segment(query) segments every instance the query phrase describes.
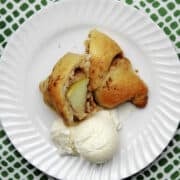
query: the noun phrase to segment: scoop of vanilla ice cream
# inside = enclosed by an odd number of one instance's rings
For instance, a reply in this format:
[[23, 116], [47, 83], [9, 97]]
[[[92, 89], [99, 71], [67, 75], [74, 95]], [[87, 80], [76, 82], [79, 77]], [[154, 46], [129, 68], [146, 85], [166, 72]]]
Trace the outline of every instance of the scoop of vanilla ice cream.
[[103, 163], [108, 160], [112, 158], [113, 155], [117, 149], [118, 143], [118, 134], [113, 120], [112, 122], [112, 118], [109, 112], [109, 111], [102, 110], [104, 111], [97, 112], [94, 116], [93, 116], [85, 120], [78, 125], [77, 126], [69, 127], [65, 126], [62, 119], [58, 119], [58, 121], [55, 121], [52, 127], [51, 136], [58, 149], [61, 154], [68, 154], [77, 155], [79, 154], [86, 159], [92, 162], [97, 163]]
[[57, 119], [53, 124], [51, 130], [51, 137], [53, 141], [58, 149], [58, 150], [62, 155], [65, 154], [70, 154], [74, 155], [78, 154], [74, 145], [74, 142], [71, 135], [71, 129], [67, 127], [64, 123], [62, 119]]
[[114, 123], [110, 117], [110, 115], [108, 111], [100, 111], [94, 116], [84, 121], [74, 128], [72, 128], [72, 134], [74, 141], [75, 146], [80, 155], [86, 159], [94, 163], [103, 163], [108, 160], [111, 159], [117, 149], [118, 143], [118, 134]]

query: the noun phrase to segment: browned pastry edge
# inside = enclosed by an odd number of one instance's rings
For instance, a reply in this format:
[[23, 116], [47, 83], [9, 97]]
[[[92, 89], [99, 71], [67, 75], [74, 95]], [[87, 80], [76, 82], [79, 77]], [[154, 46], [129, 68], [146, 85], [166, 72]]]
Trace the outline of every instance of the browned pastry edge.
[[146, 85], [134, 71], [133, 72], [132, 66], [130, 62], [127, 58], [123, 58], [119, 59], [116, 62], [111, 68], [106, 77], [103, 81], [100, 87], [96, 90], [95, 91], [95, 97], [96, 101], [99, 105], [104, 107], [107, 108], [113, 108], [127, 101], [131, 102], [138, 107], [144, 107], [147, 103], [148, 98], [147, 93], [148, 93], [148, 89]]

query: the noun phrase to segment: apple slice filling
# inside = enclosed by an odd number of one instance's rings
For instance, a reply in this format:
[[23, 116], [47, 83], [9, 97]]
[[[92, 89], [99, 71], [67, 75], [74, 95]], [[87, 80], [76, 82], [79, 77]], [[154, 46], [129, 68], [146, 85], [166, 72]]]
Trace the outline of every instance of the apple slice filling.
[[85, 108], [86, 98], [88, 81], [90, 81], [86, 78], [84, 78], [79, 80], [78, 81], [71, 85], [67, 92], [67, 96], [68, 100], [71, 105], [73, 109], [76, 113], [81, 114], [83, 115], [85, 112]]
[[77, 67], [72, 73], [70, 77], [66, 94], [67, 99], [74, 113], [74, 120], [82, 120], [86, 118], [90, 113], [94, 111], [96, 107], [96, 102], [95, 104], [94, 99], [92, 93], [90, 92], [88, 87], [89, 83], [89, 78], [87, 77], [87, 73], [84, 68]]

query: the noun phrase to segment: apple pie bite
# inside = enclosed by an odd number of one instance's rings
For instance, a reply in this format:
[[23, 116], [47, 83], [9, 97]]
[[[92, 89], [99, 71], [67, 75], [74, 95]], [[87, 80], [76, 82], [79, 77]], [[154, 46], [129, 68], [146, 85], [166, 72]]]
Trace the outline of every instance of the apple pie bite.
[[122, 50], [117, 43], [105, 34], [100, 32], [100, 31], [94, 30], [90, 31], [88, 40], [85, 43], [86, 48], [86, 52], [90, 55], [90, 63], [91, 61], [90, 70], [90, 85], [92, 90], [94, 91], [95, 99], [98, 105], [107, 108], [113, 108], [120, 104], [125, 103], [123, 102], [129, 101], [138, 107], [143, 107], [147, 104], [147, 99], [148, 89], [145, 83], [144, 83], [133, 69], [130, 61], [126, 58], [125, 58]]
[[40, 91], [42, 92], [45, 103], [52, 107], [56, 112], [62, 116], [66, 125], [73, 125], [84, 119], [96, 110], [96, 105], [93, 98], [92, 94], [89, 90], [88, 85], [89, 87], [89, 69], [90, 63], [87, 55], [81, 55], [73, 53], [67, 53], [57, 62], [48, 78], [40, 83]]

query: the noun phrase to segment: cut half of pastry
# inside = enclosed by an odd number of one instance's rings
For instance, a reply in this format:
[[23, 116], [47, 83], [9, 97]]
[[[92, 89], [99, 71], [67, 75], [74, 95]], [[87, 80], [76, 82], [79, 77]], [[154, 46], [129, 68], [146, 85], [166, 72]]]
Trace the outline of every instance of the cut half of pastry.
[[52, 107], [56, 112], [62, 116], [66, 125], [72, 125], [76, 124], [87, 117], [96, 110], [96, 105], [93, 98], [92, 93], [88, 90], [89, 82], [89, 68], [90, 64], [89, 59], [87, 55], [81, 55], [73, 53], [67, 53], [57, 62], [48, 78], [40, 83], [40, 91], [42, 92], [45, 103]]
[[96, 30], [92, 30], [89, 34], [89, 38], [86, 42], [86, 51], [90, 56], [91, 65], [90, 68], [90, 85], [93, 92], [94, 90], [95, 99], [98, 105], [102, 106], [106, 108], [113, 108], [127, 101], [130, 101], [138, 107], [144, 107], [147, 102], [147, 98], [148, 90], [145, 84], [140, 78], [133, 70], [131, 63], [128, 59], [124, 57], [123, 52], [116, 42], [109, 37], [107, 35]]
[[95, 98], [98, 104], [106, 108], [113, 108], [127, 101], [131, 102], [138, 107], [143, 107], [146, 105], [148, 97], [147, 95], [148, 93], [148, 89], [146, 85], [140, 78], [133, 69], [131, 64], [129, 60], [126, 58], [118, 58], [113, 61], [113, 62], [107, 75], [103, 81], [101, 85], [95, 92]]
[[121, 48], [119, 47], [117, 43], [105, 34], [95, 29], [89, 32], [89, 39], [85, 41], [86, 51], [90, 56], [91, 65], [90, 68], [90, 83], [92, 90], [94, 90], [100, 85], [102, 81], [105, 77], [109, 69], [111, 63], [116, 56], [122, 56], [123, 53]]

